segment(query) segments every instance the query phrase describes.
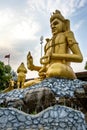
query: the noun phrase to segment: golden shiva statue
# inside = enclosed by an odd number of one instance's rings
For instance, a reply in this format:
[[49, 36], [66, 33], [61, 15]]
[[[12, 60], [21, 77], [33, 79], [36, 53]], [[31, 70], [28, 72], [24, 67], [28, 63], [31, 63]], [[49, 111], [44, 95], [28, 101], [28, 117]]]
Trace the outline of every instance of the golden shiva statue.
[[35, 66], [33, 63], [33, 58], [30, 52], [28, 53], [27, 58], [27, 63], [28, 69], [32, 71], [35, 70], [39, 72], [39, 78], [32, 80], [34, 81], [29, 81], [24, 84], [24, 87], [26, 87], [39, 82], [43, 80], [44, 78], [51, 77], [58, 77], [71, 79], [75, 79], [76, 77], [75, 73], [74, 73], [72, 68], [70, 66], [70, 62], [82, 62], [83, 58], [83, 57], [80, 50], [77, 42], [72, 31], [70, 29], [70, 22], [69, 20], [64, 18], [61, 13], [60, 11], [56, 10], [53, 14], [50, 19], [50, 26], [52, 31], [52, 35], [53, 35], [51, 39], [47, 38], [46, 40], [46, 44], [44, 48], [44, 55], [40, 60], [40, 64], [41, 62], [42, 66]]
[[17, 71], [18, 74], [17, 85], [18, 88], [23, 88], [24, 87], [24, 83], [26, 78], [27, 69], [25, 67], [24, 63], [22, 62], [18, 68]]

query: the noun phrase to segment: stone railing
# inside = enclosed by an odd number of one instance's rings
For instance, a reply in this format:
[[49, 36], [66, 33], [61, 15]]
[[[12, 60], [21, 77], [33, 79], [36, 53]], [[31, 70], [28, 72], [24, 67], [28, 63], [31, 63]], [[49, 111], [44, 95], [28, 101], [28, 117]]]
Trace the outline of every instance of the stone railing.
[[55, 106], [47, 108], [47, 109], [43, 111], [38, 114], [34, 115], [27, 114], [14, 108], [0, 108], [0, 130], [86, 130], [85, 120], [84, 117], [83, 113], [79, 112], [81, 111], [74, 110], [70, 108], [63, 106], [55, 105]]

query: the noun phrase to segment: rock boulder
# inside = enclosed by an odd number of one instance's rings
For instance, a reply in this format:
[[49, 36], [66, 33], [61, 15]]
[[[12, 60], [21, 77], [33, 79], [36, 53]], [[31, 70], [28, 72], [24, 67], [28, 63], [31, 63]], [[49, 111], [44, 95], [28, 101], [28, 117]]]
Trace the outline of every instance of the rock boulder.
[[37, 113], [41, 111], [50, 106], [51, 106], [55, 105], [56, 101], [55, 95], [53, 93], [49, 88], [43, 88], [45, 87], [41, 88], [38, 88], [30, 90], [27, 92], [24, 98], [24, 105], [25, 103], [28, 109], [29, 107], [29, 113], [37, 112]]

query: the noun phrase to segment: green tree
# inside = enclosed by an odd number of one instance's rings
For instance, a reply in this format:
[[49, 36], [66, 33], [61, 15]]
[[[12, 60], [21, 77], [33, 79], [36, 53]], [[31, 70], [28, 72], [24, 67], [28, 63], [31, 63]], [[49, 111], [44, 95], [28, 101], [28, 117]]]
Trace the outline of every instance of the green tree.
[[11, 75], [11, 67], [8, 65], [4, 65], [4, 63], [0, 61], [0, 90], [2, 90], [8, 87], [9, 83], [10, 80], [12, 76]]
[[87, 69], [87, 61], [84, 68], [86, 71]]

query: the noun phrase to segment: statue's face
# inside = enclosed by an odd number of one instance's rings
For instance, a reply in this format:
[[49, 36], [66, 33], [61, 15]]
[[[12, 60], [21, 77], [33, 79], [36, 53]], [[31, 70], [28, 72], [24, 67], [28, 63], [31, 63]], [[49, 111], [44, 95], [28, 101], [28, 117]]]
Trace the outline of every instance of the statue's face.
[[63, 31], [63, 22], [59, 19], [55, 18], [51, 23], [51, 26], [52, 34], [55, 35]]

